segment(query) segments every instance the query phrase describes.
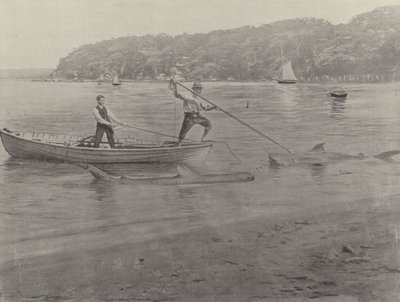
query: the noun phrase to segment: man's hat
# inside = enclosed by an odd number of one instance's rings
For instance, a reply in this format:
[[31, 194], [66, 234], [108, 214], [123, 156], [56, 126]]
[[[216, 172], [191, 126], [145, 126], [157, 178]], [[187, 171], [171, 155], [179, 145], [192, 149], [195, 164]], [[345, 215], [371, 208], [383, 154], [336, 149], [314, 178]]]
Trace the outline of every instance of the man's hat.
[[200, 81], [194, 81], [192, 88], [193, 89], [197, 88], [202, 89], [202, 85], [201, 85]]

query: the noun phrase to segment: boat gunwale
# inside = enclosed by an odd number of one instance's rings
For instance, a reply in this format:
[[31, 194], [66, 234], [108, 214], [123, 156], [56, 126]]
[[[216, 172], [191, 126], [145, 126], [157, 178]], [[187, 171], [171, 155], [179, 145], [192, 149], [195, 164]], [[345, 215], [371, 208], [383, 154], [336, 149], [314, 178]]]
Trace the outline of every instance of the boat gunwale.
[[277, 81], [278, 83], [289, 84], [294, 84], [298, 82], [298, 80], [282, 80], [278, 79]]
[[[0, 129], [0, 135], [4, 134], [19, 140], [27, 141], [28, 142], [43, 145], [55, 147], [69, 149], [83, 150], [93, 152], [97, 151], [101, 153], [105, 151], [108, 153], [128, 152], [135, 151], [153, 151], [158, 150], [156, 151], [172, 150], [176, 149], [178, 150], [187, 149], [211, 147], [213, 144], [213, 142], [200, 143], [194, 144], [177, 146], [165, 147], [152, 147], [146, 148], [148, 147], [134, 148], [120, 148], [122, 149], [114, 148], [100, 148], [86, 147], [82, 147], [71, 145], [58, 144], [46, 142], [30, 139], [20, 136], [14, 134]], [[58, 135], [64, 135], [63, 133]], [[37, 133], [42, 133], [40, 132], [34, 132]]]

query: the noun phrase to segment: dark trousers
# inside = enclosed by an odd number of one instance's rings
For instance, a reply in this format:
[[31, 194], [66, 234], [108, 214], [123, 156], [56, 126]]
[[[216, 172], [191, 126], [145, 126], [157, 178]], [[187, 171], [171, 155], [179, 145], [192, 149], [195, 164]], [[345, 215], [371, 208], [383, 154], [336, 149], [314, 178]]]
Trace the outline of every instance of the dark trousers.
[[187, 133], [194, 125], [198, 124], [204, 127], [207, 132], [211, 129], [211, 123], [208, 119], [197, 112], [193, 113], [190, 113], [186, 112], [184, 116], [182, 127], [179, 134], [179, 138], [181, 141], [185, 137]]
[[98, 148], [102, 140], [102, 138], [104, 134], [104, 132], [106, 132], [107, 138], [111, 148], [115, 148], [114, 133], [113, 129], [112, 128], [102, 124], [98, 123], [97, 122], [96, 131], [94, 145], [95, 148]]

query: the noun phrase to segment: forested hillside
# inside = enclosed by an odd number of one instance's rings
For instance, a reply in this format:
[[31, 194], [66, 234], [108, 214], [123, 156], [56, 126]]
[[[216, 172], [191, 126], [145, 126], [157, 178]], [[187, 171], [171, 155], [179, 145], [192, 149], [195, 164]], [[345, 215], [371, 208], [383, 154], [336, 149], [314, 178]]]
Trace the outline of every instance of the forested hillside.
[[311, 18], [284, 20], [256, 27], [250, 26], [228, 30], [217, 30], [203, 34], [185, 34], [173, 37], [167, 34], [124, 37], [82, 46], [61, 60], [51, 77], [69, 79], [79, 79], [108, 80], [115, 74], [126, 80], [139, 80], [166, 79], [172, 76], [181, 79], [256, 81], [271, 80], [281, 65], [281, 49], [286, 59], [291, 60], [295, 73], [300, 81], [391, 81], [400, 79], [400, 6], [381, 7], [373, 11], [356, 16], [347, 24], [333, 25], [324, 20]]

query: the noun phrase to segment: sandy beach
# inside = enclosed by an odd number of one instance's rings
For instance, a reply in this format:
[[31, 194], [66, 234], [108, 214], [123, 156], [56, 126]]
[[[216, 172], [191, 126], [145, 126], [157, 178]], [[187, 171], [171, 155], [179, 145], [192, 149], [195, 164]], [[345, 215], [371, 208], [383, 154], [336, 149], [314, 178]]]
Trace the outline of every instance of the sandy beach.
[[8, 262], [1, 266], [2, 284], [2, 301], [230, 301], [399, 301], [398, 233], [399, 195], [383, 197], [379, 200], [367, 199], [337, 202], [327, 206], [306, 205], [299, 211], [284, 213], [271, 219], [257, 219], [201, 228], [139, 243], [131, 243], [127, 237], [126, 243], [115, 245], [104, 244], [101, 248], [77, 250], [72, 253], [63, 252]]

